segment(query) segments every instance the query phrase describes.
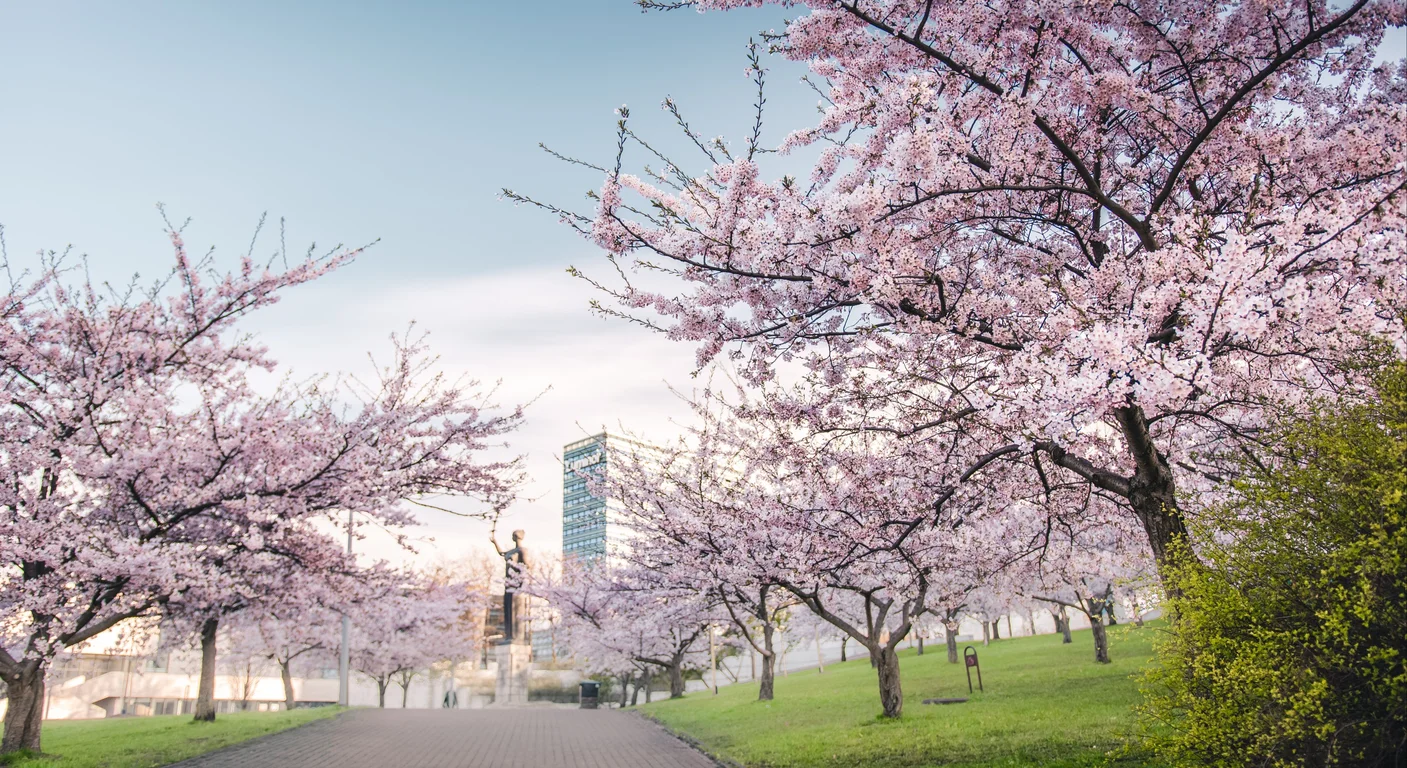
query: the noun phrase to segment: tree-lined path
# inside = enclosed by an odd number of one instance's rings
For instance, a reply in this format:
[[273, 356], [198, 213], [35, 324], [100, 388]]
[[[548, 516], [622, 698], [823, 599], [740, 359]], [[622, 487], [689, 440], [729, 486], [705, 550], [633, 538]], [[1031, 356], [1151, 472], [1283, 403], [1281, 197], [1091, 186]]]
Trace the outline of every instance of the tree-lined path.
[[361, 710], [176, 764], [173, 768], [239, 768], [256, 765], [265, 768], [382, 768], [389, 766], [413, 768], [711, 768], [715, 763], [657, 726], [637, 716], [602, 710], [521, 709], [515, 710], [436, 711], [414, 710]]

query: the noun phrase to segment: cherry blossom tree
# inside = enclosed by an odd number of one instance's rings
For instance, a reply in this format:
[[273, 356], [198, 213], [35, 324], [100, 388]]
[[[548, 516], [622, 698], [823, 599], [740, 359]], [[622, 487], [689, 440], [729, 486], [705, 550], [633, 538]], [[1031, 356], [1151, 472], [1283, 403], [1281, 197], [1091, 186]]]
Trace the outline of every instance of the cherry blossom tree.
[[649, 676], [648, 668], [633, 658], [630, 645], [606, 642], [601, 627], [614, 621], [609, 608], [612, 593], [609, 580], [579, 560], [565, 559], [560, 569], [533, 573], [524, 586], [557, 616], [557, 639], [564, 655], [583, 673], [603, 680], [606, 687], [617, 681], [620, 685], [620, 707], [627, 706], [630, 684], [639, 675]]
[[[878, 672], [880, 701], [885, 717], [902, 715], [903, 698], [897, 650], [919, 619], [936, 605], [952, 602], [968, 592], [981, 577], [981, 562], [968, 561], [982, 528], [968, 525], [956, 532], [946, 528], [928, 528], [905, 535], [903, 527], [885, 526], [881, 517], [893, 513], [899, 500], [909, 496], [904, 490], [871, 475], [825, 486], [824, 495], [801, 494], [781, 503], [795, 513], [787, 527], [796, 536], [780, 558], [786, 570], [779, 572], [778, 580], [813, 613], [836, 627], [865, 648]], [[858, 558], [857, 547], [866, 551]], [[807, 507], [796, 503], [804, 499]]]
[[193, 546], [165, 538], [172, 529], [212, 509], [198, 503], [173, 507], [132, 489], [158, 484], [182, 462], [181, 437], [166, 430], [183, 412], [195, 422], [181, 400], [191, 386], [217, 386], [231, 369], [263, 364], [262, 351], [251, 344], [228, 339], [231, 325], [244, 314], [277, 301], [280, 290], [312, 279], [351, 260], [355, 252], [339, 250], [280, 271], [259, 268], [248, 259], [237, 273], [204, 280], [205, 263], [188, 259], [178, 232], [172, 232], [177, 265], [166, 282], [144, 292], [134, 285], [120, 291], [82, 281], [74, 286], [62, 257], [49, 255], [37, 277], [12, 277], [3, 301], [4, 324], [0, 324], [0, 385], [5, 388], [7, 407], [0, 416], [3, 467], [4, 589], [0, 591], [0, 611], [4, 614], [0, 672], [9, 694], [2, 751], [39, 750], [44, 674], [55, 653], [95, 637], [126, 619], [150, 613], [175, 586], [203, 578]]
[[163, 600], [162, 610], [169, 638], [186, 638], [200, 649], [201, 661], [194, 718], [199, 721], [212, 721], [216, 717], [214, 689], [218, 665], [217, 648], [223, 624], [234, 638], [235, 657], [242, 659], [271, 655], [259, 653], [243, 638], [257, 621], [279, 612], [291, 620], [304, 611], [312, 618], [322, 610], [339, 605], [369, 578], [359, 572], [354, 562], [327, 533], [306, 530], [296, 533], [284, 526], [276, 540], [258, 542], [252, 547], [246, 539], [212, 539], [197, 555], [208, 569], [206, 578], [186, 585]]
[[705, 427], [692, 434], [693, 446], [683, 437], [678, 444], [662, 448], [633, 442], [611, 457], [611, 476], [600, 486], [611, 498], [619, 499], [633, 542], [620, 556], [683, 588], [703, 586], [714, 596], [739, 638], [762, 659], [758, 699], [773, 700], [775, 669], [780, 654], [774, 643], [783, 613], [797, 602], [775, 579], [769, 565], [775, 558], [775, 545], [766, 525], [757, 525], [742, 448]]
[[[202, 650], [201, 684], [198, 690], [196, 714], [213, 713], [213, 671], [215, 667], [217, 633], [228, 634], [235, 658], [260, 657], [277, 664], [282, 678], [286, 708], [295, 707], [292, 669], [294, 662], [310, 655], [323, 655], [338, 649], [341, 615], [366, 615], [369, 605], [382, 601], [399, 599], [405, 584], [416, 578], [379, 561], [362, 567], [343, 553], [339, 544], [320, 534], [310, 542], [320, 551], [309, 552], [308, 543], [299, 548], [290, 547], [287, 538], [276, 556], [263, 547], [256, 554], [264, 559], [264, 570], [258, 570], [244, 558], [233, 560], [222, 567], [232, 582], [219, 592], [219, 601], [167, 602], [168, 634], [174, 638], [186, 637]], [[192, 597], [187, 591], [177, 597], [185, 600]], [[312, 556], [324, 558], [322, 562], [313, 561]]]
[[[432, 675], [435, 663], [470, 657], [475, 653], [482, 641], [482, 620], [489, 602], [489, 596], [486, 592], [473, 590], [465, 583], [436, 584], [426, 597], [433, 604], [438, 604], [429, 612], [444, 614], [418, 625], [401, 640], [419, 650], [419, 664], [406, 664], [392, 676], [402, 693], [401, 708], [407, 708], [410, 683], [423, 671]], [[384, 690], [381, 701], [384, 707]]]
[[[633, 131], [622, 107], [615, 163], [591, 166], [606, 177], [590, 215], [549, 207], [611, 255], [611, 279], [585, 274], [617, 302], [600, 307], [697, 345], [700, 366], [728, 349], [754, 383], [773, 379], [790, 362], [837, 398], [889, 401], [883, 417], [844, 424], [853, 429], [885, 429], [917, 440], [958, 435], [960, 456], [934, 465], [942, 474], [935, 508], [967, 481], [1030, 488], [1076, 482], [1117, 501], [1138, 523], [1157, 562], [1165, 563], [1200, 495], [1220, 489], [1228, 477], [1227, 453], [1257, 452], [1270, 409], [1297, 409], [1311, 396], [1362, 390], [1354, 362], [1381, 344], [1407, 354], [1404, 214], [1406, 66], [1376, 58], [1384, 34], [1407, 21], [1401, 0], [1123, 3], [1110, 6], [1051, 0], [1004, 0], [980, 4], [910, 0], [808, 0], [808, 12], [767, 38], [774, 52], [807, 65], [822, 104], [818, 122], [790, 132], [775, 151], [815, 158], [809, 176], [764, 175], [763, 100], [744, 146], [702, 139], [671, 100], [664, 104], [700, 152], [698, 165], [662, 154]], [[647, 1], [645, 7], [715, 10], [764, 4], [764, 0]], [[750, 72], [760, 93], [766, 70], [754, 51]], [[625, 165], [638, 149], [652, 165], [635, 174]], [[800, 417], [834, 421], [823, 402]], [[904, 372], [890, 386], [871, 372]]]
[[[225, 408], [207, 407], [210, 453], [220, 458], [214, 469], [246, 490], [245, 497], [221, 502], [218, 519], [185, 525], [169, 534], [197, 545], [211, 583], [188, 585], [168, 600], [167, 611], [200, 617], [204, 665], [195, 717], [213, 720], [214, 645], [221, 618], [248, 609], [252, 602], [277, 600], [286, 595], [319, 596], [327, 605], [341, 602], [338, 591], [355, 595], [356, 585], [346, 581], [357, 569], [326, 529], [348, 509], [388, 530], [401, 531], [415, 521], [397, 502], [453, 492], [497, 502], [512, 490], [516, 463], [478, 464], [472, 456], [486, 446], [482, 440], [504, 427], [497, 418], [480, 418], [479, 404], [438, 380], [417, 347], [398, 344], [394, 361], [383, 369], [373, 387], [357, 386], [350, 393], [363, 399], [349, 419], [334, 390], [321, 381], [305, 387], [283, 386], [267, 400], [240, 391]], [[273, 463], [244, 467], [243, 456], [256, 456]], [[203, 492], [211, 485], [198, 475], [201, 482], [191, 493]]]
[[1146, 584], [1154, 568], [1149, 553], [1133, 535], [1131, 521], [1108, 509], [1108, 519], [1087, 521], [1083, 528], [1069, 527], [1061, 532], [1048, 550], [1048, 557], [1041, 562], [1035, 582], [1029, 587], [1031, 596], [1063, 610], [1056, 622], [1069, 639], [1069, 621], [1063, 609], [1073, 609], [1086, 616], [1091, 625], [1096, 663], [1109, 663], [1107, 627], [1112, 622], [1116, 591], [1126, 587]]
[[[631, 551], [640, 566], [686, 583], [712, 585], [725, 599], [719, 600], [745, 636], [768, 610], [761, 640], [747, 638], [763, 656], [777, 651], [766, 629], [775, 629], [776, 588], [865, 648], [877, 670], [883, 713], [894, 718], [903, 711], [897, 649], [920, 618], [935, 605], [958, 605], [992, 574], [1040, 549], [1042, 532], [1031, 526], [1035, 514], [1002, 515], [1010, 501], [1000, 495], [962, 496], [963, 513], [936, 527], [930, 523], [933, 495], [942, 489], [931, 461], [915, 461], [915, 444], [890, 434], [810, 431], [798, 425], [771, 391], [759, 395], [742, 387], [730, 401], [708, 394], [694, 404], [701, 426], [676, 450], [614, 457], [612, 490], [640, 532]], [[923, 446], [921, 456], [930, 460], [937, 452]]]
[[959, 658], [957, 640], [962, 612], [966, 607], [965, 602], [950, 601], [949, 604], [934, 610], [934, 615], [938, 617], [944, 629], [944, 636], [948, 663], [958, 664]]
[[1060, 603], [1051, 603], [1048, 608], [1057, 631], [1062, 635], [1062, 644], [1069, 644], [1073, 643], [1073, 638], [1071, 632], [1070, 617], [1067, 609], [1065, 605]]
[[712, 627], [726, 625], [727, 619], [719, 614], [714, 597], [707, 589], [681, 587], [664, 574], [634, 565], [568, 561], [563, 564], [561, 580], [554, 583], [528, 581], [526, 588], [549, 603], [561, 615], [560, 630], [567, 652], [588, 669], [622, 675], [634, 670], [652, 669], [668, 675], [671, 699], [685, 694], [685, 670], [707, 666], [708, 633]]
[[999, 638], [999, 631], [997, 625], [1000, 617], [1006, 613], [1008, 603], [1006, 597], [993, 588], [988, 587], [976, 590], [968, 596], [967, 605], [967, 614], [978, 622], [982, 629], [983, 645], [989, 645], [991, 640]]
[[385, 708], [386, 690], [394, 681], [402, 686], [402, 707], [406, 706], [409, 685], [415, 674], [442, 660], [469, 656], [473, 652], [474, 634], [469, 626], [487, 607], [486, 596], [466, 589], [431, 584], [408, 574], [407, 579], [393, 594], [360, 603], [353, 615], [351, 653], [352, 666], [377, 684], [379, 706]]
[[612, 677], [622, 674], [632, 664], [624, 654], [610, 651], [593, 643], [592, 617], [604, 615], [610, 597], [609, 580], [579, 559], [565, 557], [559, 569], [529, 574], [523, 586], [533, 597], [548, 605], [558, 613], [561, 638], [576, 667], [589, 673]]
[[[897, 649], [922, 616], [937, 607], [958, 604], [989, 577], [1041, 548], [1040, 531], [1030, 527], [1030, 515], [1006, 515], [1005, 500], [992, 495], [990, 508], [965, 502], [964, 513], [943, 525], [929, 525], [933, 495], [941, 490], [941, 478], [931, 462], [914, 461], [913, 443], [875, 432], [858, 435], [798, 431], [784, 418], [769, 418], [769, 412], [740, 401], [732, 427], [736, 446], [749, 446], [749, 461], [757, 481], [749, 506], [752, 516], [739, 521], [744, 531], [762, 527], [770, 538], [772, 577], [815, 614], [866, 648], [878, 672], [880, 700], [885, 716], [899, 717], [903, 701]], [[924, 457], [937, 455], [924, 447]]]
[[176, 265], [167, 279], [151, 287], [110, 288], [74, 278], [58, 257], [49, 258], [37, 278], [13, 277], [0, 309], [0, 378], [8, 406], [0, 417], [3, 509], [0, 674], [10, 692], [2, 751], [39, 750], [44, 673], [55, 654], [131, 619], [174, 604], [220, 606], [223, 592], [240, 582], [240, 573], [210, 567], [220, 551], [249, 563], [282, 556], [282, 545], [350, 509], [395, 529], [413, 521], [400, 502], [450, 493], [501, 499], [511, 492], [520, 470], [517, 461], [481, 461], [479, 457], [522, 419], [518, 410], [497, 415], [472, 383], [447, 382], [436, 375], [419, 342], [399, 343], [392, 361], [370, 385], [352, 379], [285, 384], [273, 395], [259, 396], [248, 382], [253, 372], [275, 369], [265, 350], [236, 329], [239, 319], [278, 300], [281, 290], [311, 280], [351, 261], [357, 252], [341, 249], [277, 270], [246, 258], [233, 274], [214, 273], [211, 261], [190, 259], [178, 230], [171, 230]]
[[279, 605], [268, 611], [236, 616], [237, 622], [231, 626], [231, 643], [236, 655], [261, 656], [278, 667], [283, 688], [285, 709], [290, 710], [296, 707], [296, 694], [293, 681], [298, 666], [308, 666], [310, 661], [331, 659], [339, 640], [340, 614], [324, 606], [315, 604], [302, 604], [291, 610]]

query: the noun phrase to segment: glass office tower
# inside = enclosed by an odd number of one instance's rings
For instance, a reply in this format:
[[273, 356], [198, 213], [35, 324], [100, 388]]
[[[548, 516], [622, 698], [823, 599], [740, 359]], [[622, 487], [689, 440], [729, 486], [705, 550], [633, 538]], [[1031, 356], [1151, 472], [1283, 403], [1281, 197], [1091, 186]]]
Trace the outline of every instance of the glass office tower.
[[609, 513], [607, 499], [592, 494], [587, 486], [591, 478], [604, 479], [608, 467], [607, 446], [609, 437], [605, 432], [567, 444], [563, 450], [564, 473], [563, 482], [563, 554], [565, 558], [597, 559], [606, 555], [609, 530]]

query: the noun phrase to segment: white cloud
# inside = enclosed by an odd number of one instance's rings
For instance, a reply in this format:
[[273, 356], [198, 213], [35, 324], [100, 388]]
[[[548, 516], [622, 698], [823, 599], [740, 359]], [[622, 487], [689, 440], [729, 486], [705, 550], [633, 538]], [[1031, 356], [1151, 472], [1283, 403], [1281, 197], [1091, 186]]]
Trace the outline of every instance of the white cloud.
[[[418, 330], [430, 332], [429, 344], [448, 377], [469, 376], [489, 386], [500, 380], [496, 401], [505, 406], [533, 400], [524, 428], [510, 438], [513, 452], [526, 454], [530, 479], [522, 502], [507, 512], [502, 527], [526, 529], [529, 544], [545, 550], [560, 550], [561, 446], [600, 429], [628, 429], [651, 439], [666, 440], [678, 432], [671, 420], [688, 418], [688, 411], [665, 383], [688, 389], [694, 359], [691, 345], [672, 342], [639, 327], [596, 317], [587, 310], [594, 289], [560, 270], [538, 269], [432, 281], [409, 280], [388, 286], [349, 284], [336, 278], [299, 288], [281, 304], [257, 316], [251, 326], [282, 366], [302, 375], [340, 371], [364, 374], [369, 370], [368, 351], [382, 359], [389, 354], [388, 334], [404, 332], [413, 319]], [[462, 556], [471, 550], [488, 551], [486, 523], [424, 510], [418, 534], [435, 539], [422, 545], [419, 560]], [[363, 549], [374, 556], [405, 559], [385, 536], [364, 542]]]

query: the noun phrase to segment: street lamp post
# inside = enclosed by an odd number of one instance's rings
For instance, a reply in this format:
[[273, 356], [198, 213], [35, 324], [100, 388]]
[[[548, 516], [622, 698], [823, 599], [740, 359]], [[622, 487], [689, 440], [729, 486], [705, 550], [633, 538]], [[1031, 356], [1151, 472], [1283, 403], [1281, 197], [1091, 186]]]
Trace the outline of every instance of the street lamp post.
[[[344, 613], [341, 619], [341, 638], [339, 656], [339, 693], [338, 700], [339, 706], [346, 707], [349, 703], [350, 655], [350, 624], [349, 617]], [[353, 512], [348, 510], [347, 554], [352, 555], [353, 537]]]

